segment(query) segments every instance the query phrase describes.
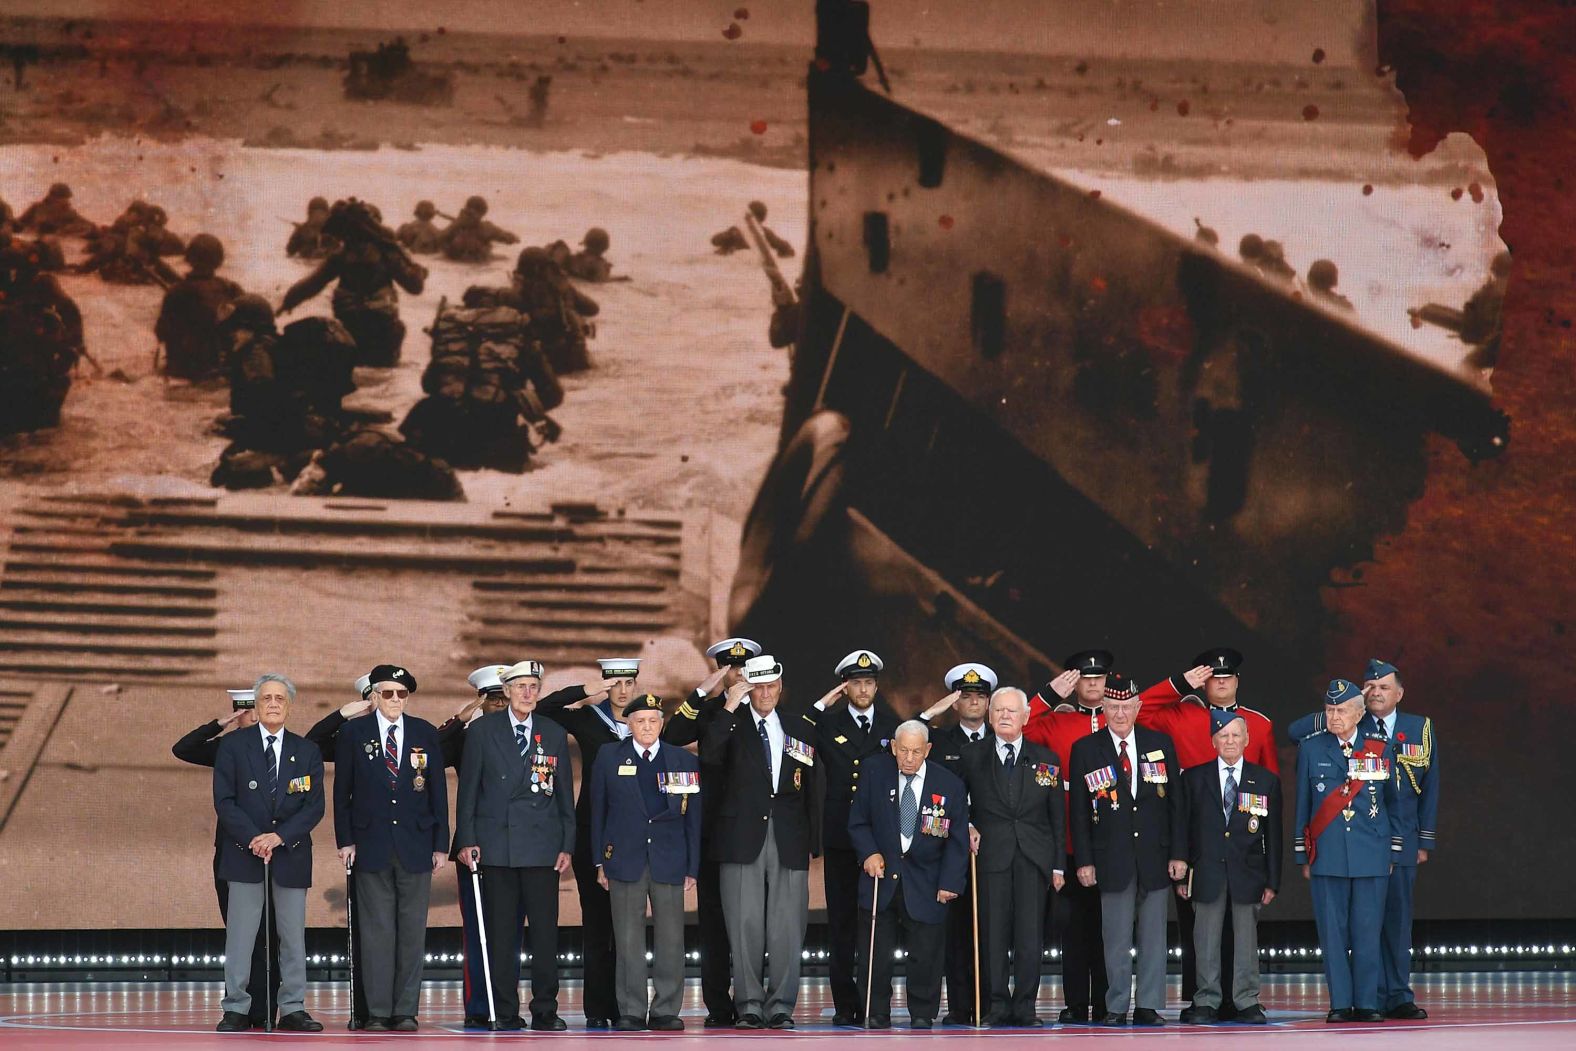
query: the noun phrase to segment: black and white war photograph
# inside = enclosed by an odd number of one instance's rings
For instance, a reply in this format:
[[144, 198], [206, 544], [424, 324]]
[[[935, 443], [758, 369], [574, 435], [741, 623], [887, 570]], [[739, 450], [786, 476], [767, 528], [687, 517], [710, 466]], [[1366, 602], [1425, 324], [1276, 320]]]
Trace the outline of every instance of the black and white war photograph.
[[686, 1043], [771, 1029], [839, 1044], [892, 1030], [968, 1040], [1051, 1037], [1377, 1040], [1384, 1048], [1566, 1047], [1576, 1036], [1576, 914], [1560, 877], [1576, 860], [1563, 774], [1565, 686], [1576, 679], [1576, 256], [1572, 256], [1576, 9], [1552, 0], [844, 0], [7, 0], [0, 15], [0, 1042], [9, 1047], [204, 1047], [246, 1032], [443, 1041], [557, 1033], [574, 1042], [657, 1032]]

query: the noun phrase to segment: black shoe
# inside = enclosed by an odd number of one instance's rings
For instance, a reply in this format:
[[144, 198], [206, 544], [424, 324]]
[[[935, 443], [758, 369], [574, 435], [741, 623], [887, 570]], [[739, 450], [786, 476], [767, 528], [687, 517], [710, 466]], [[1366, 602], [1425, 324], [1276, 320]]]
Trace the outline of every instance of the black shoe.
[[1179, 1019], [1182, 1024], [1211, 1025], [1221, 1021], [1215, 1008], [1195, 1006], [1191, 1006], [1181, 1011]]
[[463, 1023], [462, 1028], [467, 1029], [478, 1029], [487, 1030], [491, 1028], [491, 1024], [489, 1020], [486, 1016], [465, 1016]]
[[1422, 1020], [1428, 1017], [1427, 1012], [1414, 1002], [1407, 1002], [1389, 1009], [1385, 1013], [1385, 1017], [1389, 1019], [1404, 1020]]
[[[640, 1020], [631, 1016], [621, 1016], [610, 1026], [614, 1031], [623, 1032], [636, 1032], [643, 1031], [645, 1027]], [[598, 1019], [603, 1024], [596, 1028], [608, 1028], [606, 1020]], [[592, 1028], [590, 1019], [587, 1021], [587, 1028]]]
[[1037, 1016], [1031, 1015], [1017, 1018], [1013, 1024], [1021, 1028], [1041, 1028], [1043, 1023]]
[[985, 1016], [982, 1022], [983, 1026], [989, 1028], [1001, 1028], [1015, 1025], [1011, 1015], [1004, 1011], [996, 1010], [991, 1010]]
[[546, 1014], [538, 1016], [533, 1016], [530, 1027], [533, 1031], [556, 1032], [566, 1031], [568, 1027], [566, 1022], [560, 1017], [555, 1014]]
[[237, 1012], [226, 1011], [216, 1028], [216, 1032], [245, 1032], [251, 1029], [251, 1021], [247, 1015]]
[[1350, 1013], [1349, 1021], [1364, 1023], [1376, 1023], [1385, 1021], [1385, 1014], [1373, 1009], [1353, 1009]]
[[1102, 1017], [1099, 1024], [1109, 1027], [1121, 1027], [1126, 1026], [1128, 1022], [1126, 1013], [1117, 1013], [1107, 1012]]
[[276, 1024], [276, 1029], [285, 1031], [304, 1032], [319, 1032], [323, 1030], [323, 1025], [311, 1017], [306, 1011], [302, 1010], [281, 1017]]
[[741, 1030], [760, 1030], [766, 1028], [766, 1024], [760, 1015], [751, 1013], [740, 1016], [734, 1024], [735, 1028]]
[[515, 1015], [508, 1018], [499, 1020], [496, 1028], [500, 1031], [519, 1031], [527, 1029], [529, 1025], [523, 1017], [519, 1015]]
[[768, 1027], [774, 1030], [791, 1030], [795, 1028], [795, 1023], [791, 1015], [785, 1013], [782, 1013], [772, 1016], [768, 1023]]
[[415, 1018], [411, 1016], [394, 1016], [390, 1021], [390, 1029], [395, 1032], [401, 1032], [406, 1033], [418, 1031], [418, 1024]]
[[738, 1020], [736, 1015], [730, 1012], [712, 1012], [707, 1014], [704, 1023], [704, 1028], [732, 1028]]
[[844, 1027], [857, 1025], [856, 1016], [853, 1012], [838, 1011], [833, 1014], [831, 1022], [835, 1027]]
[[588, 1015], [585, 1026], [587, 1030], [607, 1030], [613, 1027], [609, 1019], [600, 1017], [589, 1017]]
[[388, 1022], [381, 1018], [369, 1018], [361, 1026], [362, 1031], [367, 1032], [386, 1032], [390, 1031], [390, 1026]]
[[962, 1013], [948, 1012], [942, 1019], [943, 1026], [972, 1027], [974, 1023], [972, 1015]]
[[1132, 1011], [1132, 1025], [1154, 1027], [1165, 1026], [1165, 1020], [1154, 1009], [1139, 1008]]
[[1326, 1020], [1327, 1024], [1339, 1024], [1348, 1022], [1353, 1020], [1351, 1009], [1333, 1009], [1327, 1013]]
[[1068, 1006], [1061, 1011], [1058, 1017], [1059, 1024], [1088, 1024], [1090, 1015], [1088, 1007], [1076, 1007]]
[[868, 1030], [885, 1030], [891, 1028], [891, 1021], [889, 1016], [877, 1015], [872, 1015], [864, 1022], [864, 1028]]
[[649, 1030], [657, 1032], [676, 1032], [685, 1030], [685, 1024], [680, 1017], [672, 1015], [654, 1016], [650, 1019]]
[[909, 1026], [913, 1030], [927, 1031], [932, 1029], [934, 1024], [932, 1019], [924, 1018], [912, 1018]]
[[1269, 1023], [1266, 1014], [1261, 1005], [1256, 1004], [1248, 1008], [1238, 1011], [1234, 1019], [1238, 1024], [1263, 1025]]
[[1217, 1012], [1218, 1020], [1223, 1023], [1234, 1021], [1238, 1018], [1239, 1013], [1234, 1004], [1228, 1003], [1222, 1003]]

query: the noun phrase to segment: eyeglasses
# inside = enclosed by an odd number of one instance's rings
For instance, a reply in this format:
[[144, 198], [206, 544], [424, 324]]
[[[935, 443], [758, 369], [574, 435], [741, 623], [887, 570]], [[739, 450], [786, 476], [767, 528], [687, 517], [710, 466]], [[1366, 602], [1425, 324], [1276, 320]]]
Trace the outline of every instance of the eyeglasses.
[[380, 695], [383, 699], [396, 699], [394, 698], [404, 699], [409, 696], [409, 691], [404, 689], [384, 689], [379, 691]]

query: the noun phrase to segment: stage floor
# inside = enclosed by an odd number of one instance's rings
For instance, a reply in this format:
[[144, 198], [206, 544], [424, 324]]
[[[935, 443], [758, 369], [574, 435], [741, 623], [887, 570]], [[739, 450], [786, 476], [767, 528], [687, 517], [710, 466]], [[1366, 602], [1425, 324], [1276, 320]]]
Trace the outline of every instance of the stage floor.
[[[1177, 1025], [1176, 979], [1172, 979], [1168, 1026], [1161, 1030], [1066, 1027], [1036, 1031], [937, 1029], [928, 1034], [910, 1034], [905, 1013], [894, 1003], [895, 1030], [872, 1032], [831, 1028], [829, 991], [824, 980], [805, 980], [796, 1015], [799, 1028], [790, 1033], [705, 1031], [698, 983], [692, 979], [686, 990], [684, 1017], [690, 1028], [679, 1034], [621, 1034], [584, 1031], [578, 983], [565, 985], [560, 1003], [571, 1030], [548, 1037], [565, 1050], [613, 1041], [659, 1042], [672, 1049], [731, 1046], [721, 1040], [786, 1038], [823, 1047], [925, 1039], [965, 1048], [989, 1042], [991, 1051], [1013, 1051], [1054, 1032], [1057, 1038], [1125, 1041], [1125, 1048], [1146, 1048], [1180, 1040], [1223, 1041], [1245, 1050], [1285, 1040], [1288, 1048], [1351, 1046], [1357, 1040], [1365, 1051], [1479, 1049], [1513, 1041], [1517, 1051], [1566, 1050], [1576, 1046], [1576, 977], [1565, 973], [1496, 972], [1418, 976], [1415, 992], [1432, 1017], [1425, 1022], [1327, 1026], [1323, 983], [1315, 976], [1269, 976], [1262, 995], [1273, 1023], [1267, 1027], [1227, 1026], [1206, 1027]], [[419, 1035], [347, 1033], [347, 997], [344, 983], [315, 983], [307, 993], [307, 1009], [327, 1027], [322, 1034], [215, 1034], [219, 1014], [219, 983], [33, 984], [0, 988], [0, 1046], [6, 1049], [90, 1046], [185, 1048], [216, 1047], [250, 1039], [316, 1045], [419, 1044], [538, 1039], [548, 1034], [497, 1034], [464, 1031], [458, 983], [436, 982], [427, 984]], [[1053, 975], [1043, 985], [1040, 1017], [1053, 1020], [1060, 1006], [1049, 995], [1059, 985]]]

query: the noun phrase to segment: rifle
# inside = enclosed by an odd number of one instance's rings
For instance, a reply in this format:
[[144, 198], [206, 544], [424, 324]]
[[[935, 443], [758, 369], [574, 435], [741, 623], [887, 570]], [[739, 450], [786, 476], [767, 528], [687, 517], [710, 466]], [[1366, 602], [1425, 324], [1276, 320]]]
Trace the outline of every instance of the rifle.
[[774, 301], [785, 305], [793, 305], [797, 303], [797, 297], [794, 293], [792, 287], [786, 280], [777, 264], [775, 256], [767, 242], [758, 222], [753, 213], [747, 212], [745, 218], [749, 236], [761, 261], [762, 268], [772, 287]]

